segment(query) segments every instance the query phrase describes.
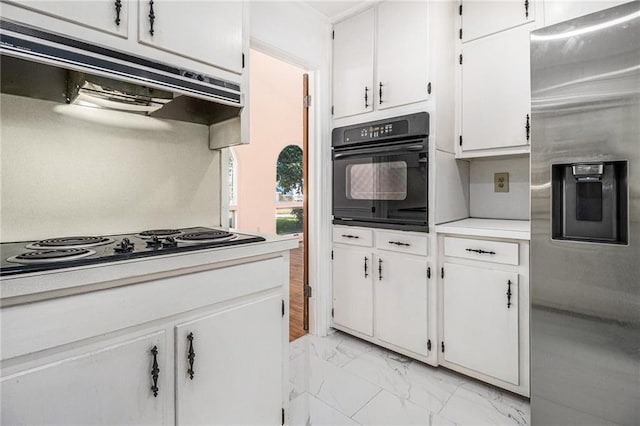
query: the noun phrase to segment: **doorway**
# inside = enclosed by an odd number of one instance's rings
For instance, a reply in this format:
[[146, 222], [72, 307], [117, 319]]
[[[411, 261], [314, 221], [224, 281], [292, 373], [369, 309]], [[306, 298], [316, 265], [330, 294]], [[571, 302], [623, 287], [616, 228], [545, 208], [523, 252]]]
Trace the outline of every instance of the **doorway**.
[[230, 170], [223, 171], [224, 178], [228, 180], [229, 206], [226, 212], [228, 220], [239, 231], [297, 235], [300, 241], [299, 248], [291, 251], [290, 262], [290, 341], [308, 333], [308, 298], [310, 294], [308, 284], [307, 212], [308, 200], [307, 182], [308, 164], [309, 104], [308, 97], [309, 77], [305, 70], [251, 48], [249, 57], [250, 71], [250, 144], [238, 146], [228, 150], [226, 154]]

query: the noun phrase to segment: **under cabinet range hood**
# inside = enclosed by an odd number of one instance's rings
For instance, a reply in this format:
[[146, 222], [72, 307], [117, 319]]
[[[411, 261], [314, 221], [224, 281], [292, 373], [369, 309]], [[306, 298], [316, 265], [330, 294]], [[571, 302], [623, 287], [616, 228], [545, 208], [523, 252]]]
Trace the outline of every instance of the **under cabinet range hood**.
[[2, 93], [60, 102], [145, 114], [154, 117], [211, 125], [239, 117], [242, 109], [242, 92], [239, 84], [208, 75], [132, 55], [3, 19], [0, 23], [0, 80]]

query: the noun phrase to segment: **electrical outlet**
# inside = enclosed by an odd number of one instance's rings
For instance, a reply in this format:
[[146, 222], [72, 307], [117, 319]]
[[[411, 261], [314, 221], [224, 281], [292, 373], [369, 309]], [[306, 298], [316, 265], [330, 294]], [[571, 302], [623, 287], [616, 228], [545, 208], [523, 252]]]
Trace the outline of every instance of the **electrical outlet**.
[[509, 173], [505, 172], [501, 172], [503, 173], [495, 173], [494, 176], [494, 192], [509, 192]]

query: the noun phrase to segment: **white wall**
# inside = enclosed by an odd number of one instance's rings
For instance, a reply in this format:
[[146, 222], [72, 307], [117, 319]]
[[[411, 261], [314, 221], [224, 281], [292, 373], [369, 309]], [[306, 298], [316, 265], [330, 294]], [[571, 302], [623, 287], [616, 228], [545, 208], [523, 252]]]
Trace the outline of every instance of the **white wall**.
[[329, 227], [331, 210], [330, 106], [331, 68], [330, 69], [331, 26], [326, 18], [304, 3], [285, 1], [255, 1], [250, 3], [250, 39], [252, 47], [283, 60], [307, 69], [310, 74], [310, 92], [312, 99], [312, 105], [310, 109], [310, 133], [309, 162], [309, 233], [306, 237], [310, 248], [309, 255], [309, 276], [310, 284], [314, 289], [309, 305], [310, 331], [324, 336], [328, 330], [331, 299], [331, 264], [330, 256], [331, 236]]
[[[511, 219], [529, 220], [530, 215], [529, 200], [530, 193], [529, 174], [529, 157], [524, 157], [504, 159], [479, 159], [471, 161], [470, 166], [470, 217], [480, 218]], [[494, 173], [509, 172], [509, 193], [494, 192]]]
[[1, 200], [0, 240], [4, 242], [36, 239], [68, 235], [125, 233], [160, 227], [217, 226], [220, 220], [220, 152], [208, 150], [208, 128], [202, 125], [155, 119], [131, 114], [60, 104], [2, 94], [0, 98]]

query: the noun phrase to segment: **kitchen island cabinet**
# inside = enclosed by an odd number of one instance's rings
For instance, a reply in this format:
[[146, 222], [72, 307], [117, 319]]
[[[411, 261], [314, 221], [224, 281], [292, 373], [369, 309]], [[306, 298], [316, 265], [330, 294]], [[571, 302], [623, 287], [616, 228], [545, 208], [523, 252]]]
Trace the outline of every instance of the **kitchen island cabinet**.
[[[207, 250], [196, 254], [166, 255], [163, 259], [129, 262], [147, 273], [117, 280], [55, 289], [45, 278], [39, 286], [50, 284], [48, 291], [27, 293], [11, 297], [11, 284], [0, 309], [2, 344], [0, 379], [3, 424], [179, 424], [280, 423], [287, 405], [288, 321], [288, 250], [298, 245], [296, 239], [279, 239], [275, 241]], [[93, 274], [108, 277], [119, 266], [113, 264], [7, 278], [2, 283], [21, 281], [27, 286], [48, 275], [66, 276], [71, 281], [84, 281]], [[166, 269], [172, 262], [181, 264], [182, 268]]]

